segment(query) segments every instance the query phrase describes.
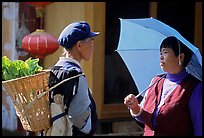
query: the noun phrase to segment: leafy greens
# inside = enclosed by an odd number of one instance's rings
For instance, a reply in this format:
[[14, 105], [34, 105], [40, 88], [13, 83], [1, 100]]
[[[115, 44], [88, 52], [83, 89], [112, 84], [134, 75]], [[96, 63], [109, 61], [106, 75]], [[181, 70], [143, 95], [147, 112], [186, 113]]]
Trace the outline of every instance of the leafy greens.
[[39, 71], [40, 71], [44, 68], [42, 67], [38, 64], [39, 60], [38, 58], [36, 59], [32, 59], [30, 58], [25, 61], [19, 60], [15, 60], [11, 61], [10, 59], [5, 56], [3, 56], [2, 59], [2, 80], [9, 80], [22, 77], [25, 76], [27, 76], [35, 74]]

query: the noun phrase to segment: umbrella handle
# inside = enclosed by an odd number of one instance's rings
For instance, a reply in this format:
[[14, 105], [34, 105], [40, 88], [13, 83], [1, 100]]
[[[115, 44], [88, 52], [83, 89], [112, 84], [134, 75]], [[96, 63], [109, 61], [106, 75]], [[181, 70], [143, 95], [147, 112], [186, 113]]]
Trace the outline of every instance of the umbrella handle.
[[167, 75], [165, 73], [161, 78], [148, 87], [143, 91], [136, 95], [135, 98], [138, 98], [141, 94], [145, 92], [151, 87], [157, 83], [163, 78]]

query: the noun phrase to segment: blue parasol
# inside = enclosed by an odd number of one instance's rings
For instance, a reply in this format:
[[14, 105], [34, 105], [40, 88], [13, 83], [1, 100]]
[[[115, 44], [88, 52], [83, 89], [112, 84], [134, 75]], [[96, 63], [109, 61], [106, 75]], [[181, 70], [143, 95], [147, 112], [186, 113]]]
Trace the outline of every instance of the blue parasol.
[[152, 18], [129, 19], [120, 19], [121, 25], [121, 29], [119, 41], [117, 51], [123, 60], [127, 67], [137, 87], [139, 92], [146, 90], [152, 78], [157, 75], [158, 75], [164, 72], [161, 69], [159, 64], [160, 56], [160, 50], [159, 50], [161, 42], [167, 37], [174, 36], [182, 42], [186, 46], [193, 51], [193, 55], [190, 62], [186, 68], [188, 72], [197, 78], [202, 81], [202, 57], [198, 48], [185, 39], [181, 34], [171, 27], [156, 19], [151, 17]]

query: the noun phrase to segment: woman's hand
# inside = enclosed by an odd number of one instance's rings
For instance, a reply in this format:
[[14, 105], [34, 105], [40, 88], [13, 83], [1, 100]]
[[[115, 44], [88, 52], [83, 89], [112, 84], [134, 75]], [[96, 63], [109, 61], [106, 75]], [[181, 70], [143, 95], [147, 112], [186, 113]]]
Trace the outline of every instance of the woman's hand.
[[131, 109], [134, 114], [137, 114], [140, 110], [140, 106], [138, 105], [138, 101], [136, 97], [135, 99], [135, 95], [131, 94], [127, 95], [124, 99], [124, 104], [130, 109]]

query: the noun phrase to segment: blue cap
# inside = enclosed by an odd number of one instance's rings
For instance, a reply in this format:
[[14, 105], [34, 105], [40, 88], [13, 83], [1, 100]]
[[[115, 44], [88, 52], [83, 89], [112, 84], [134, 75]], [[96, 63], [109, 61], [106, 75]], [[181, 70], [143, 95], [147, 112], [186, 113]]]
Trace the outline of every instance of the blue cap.
[[100, 32], [91, 32], [90, 30], [90, 26], [87, 22], [83, 21], [77, 21], [79, 22], [74, 22], [70, 24], [66, 27], [64, 29], [61, 33], [58, 39], [58, 43], [63, 47], [66, 48], [70, 48], [80, 40], [82, 40], [90, 37], [94, 37], [100, 34], [98, 33]]

